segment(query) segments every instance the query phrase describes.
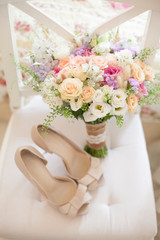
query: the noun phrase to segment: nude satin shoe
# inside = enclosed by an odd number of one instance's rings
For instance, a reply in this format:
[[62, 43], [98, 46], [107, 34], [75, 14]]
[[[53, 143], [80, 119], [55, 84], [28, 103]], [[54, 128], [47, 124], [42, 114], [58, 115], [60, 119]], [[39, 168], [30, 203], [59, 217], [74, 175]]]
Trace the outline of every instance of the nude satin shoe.
[[73, 217], [86, 214], [88, 211], [88, 206], [90, 202], [91, 198], [90, 194], [87, 191], [87, 187], [81, 184], [76, 183], [74, 180], [68, 177], [53, 177], [50, 173], [46, 167], [47, 162], [41, 154], [34, 147], [29, 146], [27, 147], [22, 147], [18, 148], [15, 154], [15, 160], [16, 164], [21, 171], [32, 184], [38, 189], [41, 194], [49, 203], [58, 208], [60, 212], [68, 216]]
[[97, 188], [99, 180], [101, 179], [103, 174], [100, 165], [100, 160], [97, 158], [93, 157], [88, 154], [72, 141], [57, 131], [52, 129], [53, 128], [48, 128], [47, 132], [43, 130], [42, 129], [42, 125], [32, 126], [31, 134], [32, 140], [40, 147], [46, 151], [50, 153], [54, 153], [60, 156], [63, 160], [64, 165], [68, 176], [75, 180], [80, 184], [85, 185], [88, 189], [89, 190], [93, 190]]

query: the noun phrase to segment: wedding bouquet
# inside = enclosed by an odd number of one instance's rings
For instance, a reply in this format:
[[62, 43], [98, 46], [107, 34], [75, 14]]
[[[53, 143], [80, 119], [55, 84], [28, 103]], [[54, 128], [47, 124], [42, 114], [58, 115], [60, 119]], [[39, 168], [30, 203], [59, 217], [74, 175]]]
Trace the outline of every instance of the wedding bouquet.
[[54, 42], [50, 39], [45, 40], [30, 53], [28, 67], [21, 66], [22, 70], [32, 76], [27, 80], [27, 84], [42, 95], [44, 101], [50, 106], [51, 112], [45, 119], [44, 126], [50, 125], [54, 118], [58, 115], [70, 118], [82, 119], [86, 123], [88, 135], [87, 142], [85, 150], [94, 156], [103, 158], [107, 153], [107, 148], [105, 142], [105, 122], [114, 116], [117, 121], [117, 125], [122, 126], [124, 115], [128, 112], [133, 113], [137, 111], [139, 105], [143, 105], [155, 101], [155, 96], [160, 89], [159, 85], [152, 87], [152, 82], [155, 76], [152, 68], [145, 63], [145, 58], [153, 52], [149, 49], [145, 49], [137, 52], [136, 48], [132, 46], [132, 41], [114, 41], [110, 42], [103, 36], [98, 36], [95, 34], [90, 36], [86, 34], [84, 37], [80, 36], [76, 37], [74, 47], [64, 46], [57, 47]]

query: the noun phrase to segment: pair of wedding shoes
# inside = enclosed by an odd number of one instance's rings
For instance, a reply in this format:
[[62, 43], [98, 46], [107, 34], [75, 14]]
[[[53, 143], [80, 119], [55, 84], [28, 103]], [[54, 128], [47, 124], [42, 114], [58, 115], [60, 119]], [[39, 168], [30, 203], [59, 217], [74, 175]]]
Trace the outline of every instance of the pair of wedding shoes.
[[16, 164], [21, 171], [28, 179], [39, 191], [44, 198], [50, 203], [58, 208], [60, 212], [68, 216], [73, 217], [86, 214], [88, 211], [88, 206], [91, 199], [91, 195], [86, 191], [96, 189], [98, 185], [98, 181], [102, 178], [102, 170], [100, 167], [100, 160], [96, 158], [90, 156], [72, 141], [60, 133], [55, 130], [48, 128], [47, 133], [42, 129], [42, 125], [38, 125], [33, 127], [31, 132], [32, 140], [40, 147], [46, 151], [50, 153], [54, 153], [58, 155], [62, 158], [68, 177], [53, 177], [46, 167], [47, 162], [41, 153], [31, 146], [23, 147], [18, 148], [15, 155], [15, 160]]

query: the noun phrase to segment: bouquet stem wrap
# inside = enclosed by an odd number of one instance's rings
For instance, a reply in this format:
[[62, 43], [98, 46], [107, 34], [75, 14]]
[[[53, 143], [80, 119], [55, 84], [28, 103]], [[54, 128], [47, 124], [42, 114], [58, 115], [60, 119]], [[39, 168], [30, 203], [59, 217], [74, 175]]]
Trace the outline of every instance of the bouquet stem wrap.
[[87, 144], [84, 149], [85, 149], [85, 151], [92, 155], [92, 156], [100, 158], [104, 158], [107, 154], [108, 152], [106, 144], [106, 122], [103, 122], [99, 124], [86, 124], [87, 136]]

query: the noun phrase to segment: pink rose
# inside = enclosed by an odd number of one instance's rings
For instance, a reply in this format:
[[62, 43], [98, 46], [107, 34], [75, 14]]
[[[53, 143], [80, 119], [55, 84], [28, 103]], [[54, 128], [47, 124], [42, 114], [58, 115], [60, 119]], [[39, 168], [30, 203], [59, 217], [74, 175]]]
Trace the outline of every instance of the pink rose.
[[104, 69], [104, 76], [107, 76], [105, 75], [116, 77], [122, 72], [122, 68], [118, 66], [108, 66], [108, 67]]
[[135, 95], [139, 98], [139, 100], [144, 96], [148, 96], [147, 88], [146, 87], [144, 82], [140, 84], [138, 90], [138, 94]]

